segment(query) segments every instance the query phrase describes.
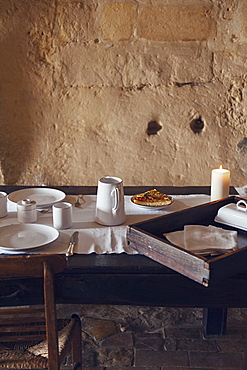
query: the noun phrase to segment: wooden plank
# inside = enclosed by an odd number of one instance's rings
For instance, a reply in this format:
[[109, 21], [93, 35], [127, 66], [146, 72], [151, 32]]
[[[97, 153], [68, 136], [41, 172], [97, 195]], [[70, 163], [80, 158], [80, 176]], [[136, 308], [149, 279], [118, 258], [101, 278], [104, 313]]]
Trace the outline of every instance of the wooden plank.
[[48, 346], [49, 370], [59, 370], [58, 344], [57, 321], [55, 301], [54, 288], [54, 278], [52, 269], [50, 264], [44, 262], [44, 295], [45, 307], [46, 327], [46, 331]]
[[[18, 335], [8, 336], [10, 337], [6, 336], [5, 335], [2, 339], [0, 336], [0, 342], [4, 343], [9, 342], [23, 342], [23, 337], [17, 334]], [[46, 339], [46, 335], [42, 334], [32, 335], [26, 335], [25, 333], [25, 340], [28, 341], [39, 341], [44, 340]]]
[[55, 274], [63, 270], [66, 266], [66, 260], [65, 256], [61, 255], [48, 255], [42, 254], [44, 255], [26, 255], [8, 256], [8, 264], [5, 263], [4, 257], [0, 259], [0, 264], [1, 278], [5, 278], [14, 277], [18, 278], [25, 276], [25, 277], [32, 276], [40, 277], [43, 276], [43, 262], [49, 257], [49, 262], [52, 269]]
[[181, 248], [177, 248], [170, 244], [158, 239], [153, 237], [147, 233], [140, 231], [134, 228], [130, 228], [130, 231], [126, 234], [129, 242], [129, 246], [135, 249], [146, 256], [153, 259], [158, 262], [194, 280], [208, 287], [209, 275], [209, 271], [208, 266], [203, 257], [199, 257], [188, 252]]
[[[13, 324], [13, 325], [22, 324], [24, 320], [25, 323], [38, 323], [45, 322], [45, 319], [41, 317], [35, 317], [31, 316], [29, 317], [25, 317], [25, 319], [23, 319], [23, 316], [18, 316], [18, 318], [13, 317], [11, 318], [0, 318], [0, 325]], [[13, 311], [10, 310], [10, 316], [14, 314], [13, 312]], [[17, 311], [15, 314], [18, 314]]]
[[65, 276], [59, 283], [59, 294], [58, 298], [59, 302], [78, 303], [140, 305], [154, 305], [172, 307], [247, 307], [247, 297], [244, 293], [247, 288], [247, 280], [233, 279], [233, 278], [223, 281], [212, 288], [207, 288], [200, 284], [179, 274], [173, 275], [160, 275], [156, 276], [147, 274], [141, 274], [134, 277], [130, 275], [90, 275]]
[[[164, 306], [171, 307], [247, 307], [247, 274], [239, 274], [222, 281], [212, 286], [206, 287], [180, 274], [174, 272], [161, 274], [143, 273], [141, 269], [139, 274], [123, 273], [118, 274], [104, 273], [86, 273], [78, 272], [73, 274], [62, 273], [56, 276], [56, 289], [57, 293], [56, 298], [56, 303], [95, 304], [110, 304]], [[18, 295], [12, 297], [0, 299], [0, 306], [25, 305], [31, 303], [39, 304], [42, 300], [42, 293], [33, 279], [21, 279], [20, 283], [23, 288]], [[5, 289], [11, 292], [13, 281], [5, 280]]]
[[[30, 315], [30, 314], [34, 315], [38, 315], [37, 319], [35, 320], [40, 320], [40, 316], [44, 315], [44, 308], [43, 306], [39, 307], [16, 307], [4, 309], [5, 308], [0, 308], [0, 320], [2, 319], [3, 321], [7, 319], [2, 318], [5, 316], [8, 316], [12, 314], [20, 316], [21, 315]], [[17, 318], [16, 320], [18, 320]], [[20, 318], [19, 320], [21, 320]]]
[[[24, 333], [28, 332], [29, 333], [38, 331], [37, 332], [43, 331], [45, 334], [46, 330], [46, 329], [45, 325], [40, 325], [18, 326], [17, 325], [13, 326], [13, 322], [9, 322], [11, 325], [11, 327], [5, 327], [7, 328], [1, 327], [1, 333], [9, 333], [13, 332]], [[26, 319], [25, 322], [26, 324]], [[7, 322], [6, 323], [7, 325]]]

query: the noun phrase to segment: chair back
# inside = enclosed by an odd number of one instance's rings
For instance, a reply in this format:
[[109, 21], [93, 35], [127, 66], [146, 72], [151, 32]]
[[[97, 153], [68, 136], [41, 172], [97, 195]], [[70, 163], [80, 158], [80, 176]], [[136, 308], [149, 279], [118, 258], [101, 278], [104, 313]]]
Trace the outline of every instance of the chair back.
[[54, 275], [64, 270], [66, 266], [66, 257], [63, 255], [19, 255], [17, 256], [2, 256], [0, 259], [0, 278], [9, 278], [32, 277], [44, 277], [44, 264], [48, 264]]
[[[49, 370], [59, 370], [58, 334], [57, 329], [57, 323], [55, 299], [54, 294], [54, 274], [61, 272], [66, 266], [66, 257], [62, 255], [21, 255], [16, 256], [4, 256], [0, 258], [0, 279], [8, 279], [26, 277], [31, 277], [35, 278], [39, 277], [43, 277], [44, 281], [44, 307], [46, 327], [46, 337], [48, 345], [48, 366]], [[30, 313], [30, 317], [39, 312], [39, 308], [30, 306], [31, 307], [24, 308], [24, 313]], [[22, 309], [19, 308], [11, 310], [11, 314], [16, 313], [17, 319], [20, 314]], [[0, 316], [4, 314], [4, 310], [0, 309]], [[14, 321], [14, 316], [10, 321]], [[19, 318], [19, 322], [23, 319]]]

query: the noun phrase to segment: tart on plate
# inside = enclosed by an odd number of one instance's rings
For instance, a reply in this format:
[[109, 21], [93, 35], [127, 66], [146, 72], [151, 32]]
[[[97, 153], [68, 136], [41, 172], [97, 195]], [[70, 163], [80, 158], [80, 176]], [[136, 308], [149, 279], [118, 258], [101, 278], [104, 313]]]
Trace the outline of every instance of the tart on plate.
[[163, 207], [171, 204], [173, 201], [172, 197], [168, 195], [162, 193], [156, 189], [152, 189], [140, 194], [131, 197], [131, 201], [135, 204], [143, 206], [154, 207]]

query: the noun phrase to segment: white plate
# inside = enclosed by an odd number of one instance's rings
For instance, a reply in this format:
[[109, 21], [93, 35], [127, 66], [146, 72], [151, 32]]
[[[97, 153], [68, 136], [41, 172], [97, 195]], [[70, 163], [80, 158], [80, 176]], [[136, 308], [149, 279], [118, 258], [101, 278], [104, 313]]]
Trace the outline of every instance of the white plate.
[[130, 200], [133, 205], [134, 205], [144, 209], [155, 210], [159, 210], [165, 208], [169, 206], [173, 203], [173, 199], [170, 195], [169, 198], [171, 199], [171, 203], [166, 205], [160, 206], [154, 206], [142, 205], [134, 203], [134, 201], [133, 201], [131, 196]]
[[13, 224], [1, 227], [0, 228], [0, 246], [2, 249], [14, 251], [15, 250], [25, 250], [40, 247], [50, 243], [58, 238], [59, 234], [58, 230], [50, 226], [45, 225], [41, 224]]
[[29, 199], [36, 202], [37, 207], [48, 207], [54, 204], [55, 203], [62, 201], [66, 197], [65, 193], [59, 190], [50, 188], [26, 188], [28, 189], [23, 189], [13, 192], [8, 195], [8, 198], [11, 202], [16, 203], [21, 200], [25, 199]]

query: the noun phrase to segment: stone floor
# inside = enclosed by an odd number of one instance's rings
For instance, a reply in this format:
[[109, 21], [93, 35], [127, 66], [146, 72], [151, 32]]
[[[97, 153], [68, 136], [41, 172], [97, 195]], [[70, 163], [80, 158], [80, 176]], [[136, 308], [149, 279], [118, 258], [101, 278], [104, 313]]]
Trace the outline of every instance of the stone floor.
[[[202, 309], [167, 308], [161, 307], [116, 306], [78, 305], [61, 306], [59, 308], [59, 315], [63, 316], [72, 312], [77, 313], [82, 319], [83, 349], [83, 368], [87, 369], [104, 370], [116, 368], [120, 370], [134, 368], [138, 370], [186, 370], [190, 369], [199, 370], [219, 370], [223, 369], [234, 370], [246, 370], [243, 366], [245, 339], [245, 333], [247, 325], [247, 309], [229, 309], [226, 336], [205, 336], [202, 326]], [[69, 357], [67, 363], [71, 362]]]

